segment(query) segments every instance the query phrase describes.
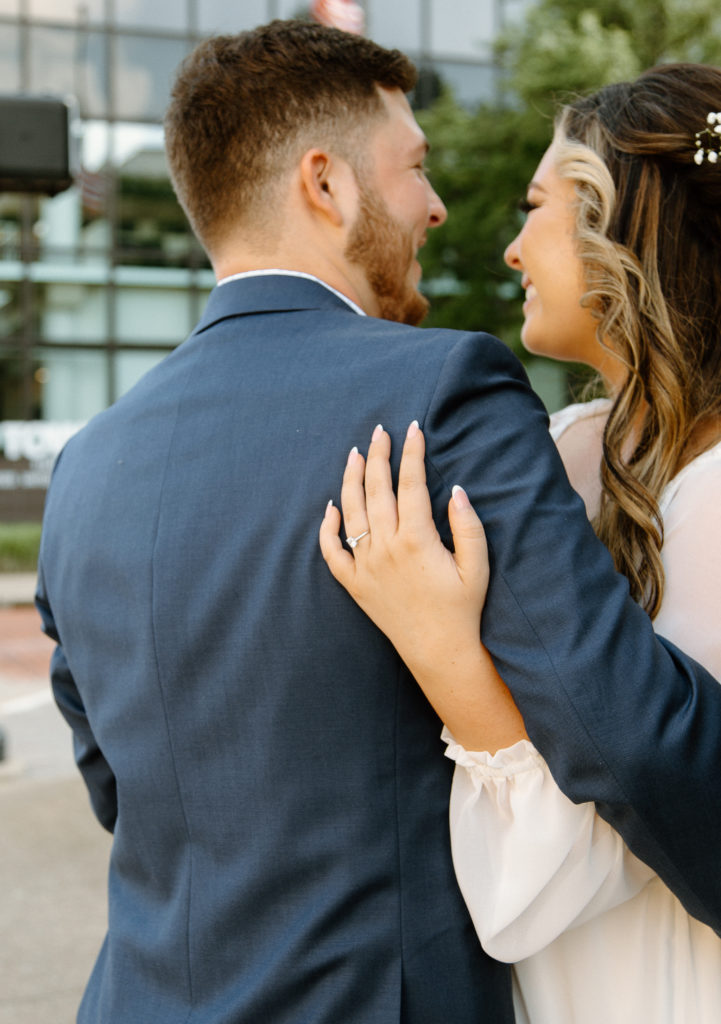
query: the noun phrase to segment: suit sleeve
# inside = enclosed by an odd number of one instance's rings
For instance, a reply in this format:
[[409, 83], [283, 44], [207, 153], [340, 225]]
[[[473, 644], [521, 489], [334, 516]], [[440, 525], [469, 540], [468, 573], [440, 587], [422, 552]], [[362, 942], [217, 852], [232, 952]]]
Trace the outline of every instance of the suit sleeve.
[[115, 778], [95, 739], [81, 698], [65, 655], [45, 589], [41, 563], [38, 576], [38, 586], [35, 602], [43, 623], [43, 631], [57, 644], [51, 659], [50, 671], [53, 694], [60, 711], [72, 729], [75, 760], [86, 784], [93, 810], [101, 825], [109, 831], [113, 832], [117, 815], [117, 798]]
[[466, 488], [488, 532], [492, 579], [483, 618], [483, 638], [524, 717], [530, 737], [547, 762], [559, 787], [575, 803], [594, 801], [600, 814], [616, 828], [634, 853], [653, 868], [694, 916], [721, 932], [721, 875], [716, 864], [721, 842], [721, 687], [707, 671], [671, 644], [657, 637], [646, 614], [629, 596], [626, 580], [614, 571], [610, 556], [589, 526], [582, 501], [571, 488], [548, 430], [548, 418], [517, 360], [502, 343], [486, 335], [463, 336], [446, 358], [423, 424], [427, 442], [429, 487], [443, 533], [450, 486], [458, 482]]

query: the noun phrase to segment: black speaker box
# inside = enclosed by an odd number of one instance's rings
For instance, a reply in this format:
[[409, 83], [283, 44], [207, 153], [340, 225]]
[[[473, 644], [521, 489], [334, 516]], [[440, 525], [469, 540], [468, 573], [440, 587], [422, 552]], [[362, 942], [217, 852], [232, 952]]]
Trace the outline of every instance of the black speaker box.
[[75, 171], [72, 133], [73, 105], [71, 101], [56, 97], [21, 95], [0, 95], [0, 191], [40, 193], [52, 196], [72, 186]]

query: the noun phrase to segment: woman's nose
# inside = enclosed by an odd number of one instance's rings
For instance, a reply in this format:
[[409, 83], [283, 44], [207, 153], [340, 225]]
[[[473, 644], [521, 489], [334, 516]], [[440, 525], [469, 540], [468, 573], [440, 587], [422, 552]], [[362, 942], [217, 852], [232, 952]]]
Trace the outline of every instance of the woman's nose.
[[521, 270], [521, 265], [518, 250], [518, 237], [517, 235], [507, 247], [504, 253], [504, 261], [509, 267], [515, 270]]

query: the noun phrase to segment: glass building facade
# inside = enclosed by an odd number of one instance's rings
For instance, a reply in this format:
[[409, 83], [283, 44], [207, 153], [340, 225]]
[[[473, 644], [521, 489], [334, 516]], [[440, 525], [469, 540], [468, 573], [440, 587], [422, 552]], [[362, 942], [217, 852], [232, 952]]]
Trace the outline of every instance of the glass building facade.
[[[0, 518], [14, 517], [2, 492], [38, 490], [61, 440], [73, 426], [110, 404], [191, 331], [213, 284], [213, 275], [175, 200], [166, 172], [161, 123], [175, 67], [200, 38], [219, 32], [235, 32], [277, 17], [304, 16], [309, 6], [297, 0], [41, 0], [0, 0], [0, 96], [48, 94], [73, 97], [77, 114], [76, 137], [79, 167], [74, 186], [53, 197], [19, 192], [0, 193]], [[493, 93], [496, 84], [491, 45], [500, 30], [522, 10], [523, 0], [364, 0], [366, 34], [383, 45], [401, 47], [422, 68], [449, 82], [461, 102], [470, 104]]]

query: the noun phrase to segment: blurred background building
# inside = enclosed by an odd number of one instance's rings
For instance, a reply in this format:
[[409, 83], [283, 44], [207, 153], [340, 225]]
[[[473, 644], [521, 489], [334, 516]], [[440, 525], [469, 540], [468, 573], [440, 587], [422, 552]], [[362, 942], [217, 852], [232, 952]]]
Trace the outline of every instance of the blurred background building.
[[[248, 28], [276, 17], [308, 16], [309, 5], [294, 0], [43, 0], [0, 0], [0, 94], [6, 97], [50, 94], [75, 98], [78, 168], [73, 186], [53, 196], [0, 191], [0, 520], [38, 515], [49, 466], [58, 446], [75, 426], [111, 403], [190, 332], [199, 315], [214, 281], [206, 259], [191, 234], [169, 184], [164, 157], [161, 122], [174, 70], [185, 54], [205, 35]], [[460, 103], [471, 105], [491, 95], [498, 86], [491, 44], [524, 3], [520, 0], [364, 0], [365, 33], [381, 44], [403, 48], [423, 71], [416, 100], [421, 105], [436, 93], [440, 80], [449, 83]]]

